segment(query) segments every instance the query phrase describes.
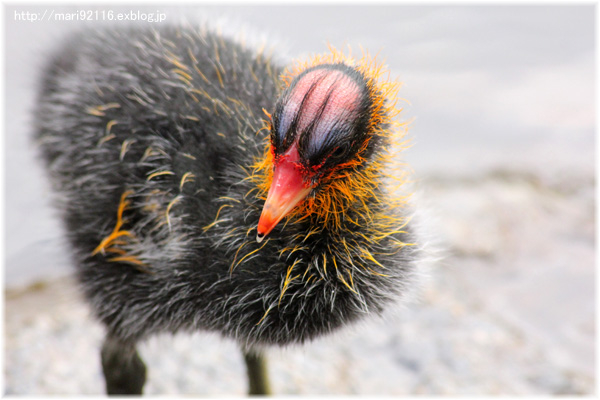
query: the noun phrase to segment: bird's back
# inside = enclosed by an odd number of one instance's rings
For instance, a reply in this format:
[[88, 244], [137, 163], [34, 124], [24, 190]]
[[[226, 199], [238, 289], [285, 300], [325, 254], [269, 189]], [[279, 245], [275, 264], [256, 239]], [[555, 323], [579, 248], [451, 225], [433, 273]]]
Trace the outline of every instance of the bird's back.
[[[219, 206], [214, 200], [225, 193], [231, 183], [226, 172], [250, 165], [264, 150], [263, 109], [272, 108], [276, 100], [279, 68], [264, 55], [202, 28], [190, 29], [165, 27], [160, 29], [103, 30], [74, 37], [54, 56], [45, 74], [37, 110], [37, 136], [56, 188], [66, 224], [67, 235], [74, 246], [81, 279], [98, 308], [124, 308], [123, 299], [118, 297], [120, 289], [134, 297], [145, 290], [159, 291], [173, 281], [171, 276], [159, 278], [160, 273], [173, 273], [181, 264], [189, 235], [199, 233], [189, 231], [181, 219], [192, 220], [200, 229], [213, 221]], [[96, 257], [90, 257], [98, 245], [114, 231], [117, 224], [130, 234], [120, 236], [99, 251]], [[203, 250], [206, 256], [198, 260], [198, 269], [208, 262], [211, 252], [207, 243]], [[105, 295], [111, 289], [116, 292], [114, 299]], [[132, 290], [129, 285], [140, 284], [139, 288]], [[120, 217], [119, 204], [124, 206]], [[115, 264], [104, 265], [107, 260]]]
[[[118, 201], [123, 189], [133, 185], [151, 186], [155, 183], [158, 190], [180, 190], [184, 195], [192, 192], [202, 203], [210, 203], [227, 183], [221, 180], [224, 169], [233, 164], [243, 165], [262, 153], [265, 132], [255, 135], [263, 126], [263, 110], [273, 107], [278, 92], [277, 80], [280, 69], [265, 56], [206, 30], [165, 27], [158, 30], [148, 29], [108, 30], [89, 32], [70, 40], [53, 59], [44, 78], [37, 115], [38, 135], [53, 175], [70, 199], [79, 198], [84, 202], [93, 200], [87, 196], [95, 197], [98, 205], [105, 202], [95, 196], [113, 192], [108, 202]], [[207, 209], [204, 218], [214, 218], [212, 210]], [[182, 185], [182, 176], [190, 173]]]

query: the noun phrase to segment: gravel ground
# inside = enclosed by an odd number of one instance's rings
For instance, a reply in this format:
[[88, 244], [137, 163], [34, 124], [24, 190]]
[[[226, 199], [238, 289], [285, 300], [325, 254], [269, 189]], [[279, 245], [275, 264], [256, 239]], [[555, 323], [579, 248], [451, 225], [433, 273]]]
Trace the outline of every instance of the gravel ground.
[[[594, 328], [593, 289], [594, 271], [593, 178], [549, 182], [538, 176], [496, 171], [485, 175], [459, 178], [429, 176], [420, 183], [432, 209], [436, 210], [441, 239], [448, 252], [443, 259], [434, 264], [419, 299], [382, 320], [372, 320], [302, 347], [269, 350], [269, 368], [275, 394], [358, 394], [381, 395], [434, 394], [504, 394], [591, 394], [594, 390]], [[7, 394], [102, 394], [103, 386], [98, 350], [103, 335], [101, 326], [92, 320], [70, 277], [6, 292], [6, 354], [5, 373]], [[145, 394], [243, 395], [246, 391], [243, 360], [235, 344], [212, 334], [199, 334], [156, 337], [140, 345], [140, 352], [150, 369]]]

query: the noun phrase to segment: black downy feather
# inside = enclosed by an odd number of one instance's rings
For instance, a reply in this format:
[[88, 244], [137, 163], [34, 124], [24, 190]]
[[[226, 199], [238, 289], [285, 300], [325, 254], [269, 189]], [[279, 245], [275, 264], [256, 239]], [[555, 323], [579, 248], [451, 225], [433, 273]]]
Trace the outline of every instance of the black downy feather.
[[[339, 238], [324, 230], [307, 238], [304, 234], [312, 228], [310, 220], [301, 223], [276, 226], [264, 243], [255, 243], [254, 236], [263, 203], [248, 177], [252, 164], [262, 156], [269, 132], [263, 129], [264, 109], [273, 112], [282, 89], [279, 79], [282, 67], [258, 52], [203, 28], [162, 27], [87, 31], [71, 39], [52, 59], [44, 76], [35, 113], [37, 138], [55, 189], [80, 282], [96, 316], [105, 324], [110, 335], [131, 343], [158, 332], [186, 330], [213, 330], [247, 345], [299, 343], [330, 331], [369, 314], [380, 314], [386, 305], [402, 296], [412, 286], [418, 247], [407, 247], [392, 255], [385, 252], [385, 239], [374, 248], [367, 241], [359, 243], [372, 251], [387, 270], [382, 274], [365, 273], [369, 260], [338, 257], [336, 269], [329, 258], [340, 247]], [[117, 227], [119, 203], [123, 205], [120, 231], [127, 231], [98, 252], [98, 246]], [[353, 274], [354, 291], [340, 282], [336, 274], [345, 269]], [[415, 242], [410, 224], [402, 232], [389, 236], [406, 243]], [[373, 200], [372, 205], [390, 213], [407, 212], [391, 209]], [[288, 268], [295, 263], [298, 277], [290, 281]], [[385, 144], [374, 140], [369, 155]], [[300, 246], [294, 253], [281, 254], [281, 249]], [[344, 221], [345, 229], [356, 231], [356, 226]]]

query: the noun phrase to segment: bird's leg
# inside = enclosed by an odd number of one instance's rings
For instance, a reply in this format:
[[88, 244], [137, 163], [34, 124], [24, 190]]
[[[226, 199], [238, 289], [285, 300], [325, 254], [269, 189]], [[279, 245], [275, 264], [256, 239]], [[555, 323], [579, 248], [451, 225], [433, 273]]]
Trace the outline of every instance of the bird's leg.
[[246, 365], [249, 384], [249, 395], [270, 395], [271, 393], [269, 383], [266, 359], [263, 353], [253, 349], [244, 349], [243, 352]]
[[139, 356], [134, 343], [125, 342], [107, 334], [101, 352], [101, 357], [103, 372], [105, 377], [107, 394], [112, 395], [126, 395], [124, 394], [138, 395], [142, 394], [142, 390], [146, 379], [146, 367]]

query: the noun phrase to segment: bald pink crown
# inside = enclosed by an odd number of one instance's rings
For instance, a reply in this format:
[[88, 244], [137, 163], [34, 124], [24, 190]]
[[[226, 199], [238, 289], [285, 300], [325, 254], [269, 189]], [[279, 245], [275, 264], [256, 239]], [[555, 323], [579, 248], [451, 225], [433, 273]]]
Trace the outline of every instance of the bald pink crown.
[[299, 77], [295, 83], [293, 82], [283, 104], [279, 117], [279, 125], [278, 130], [281, 135], [285, 135], [295, 123], [294, 130], [298, 135], [311, 130], [310, 147], [319, 148], [327, 141], [332, 131], [349, 131], [360, 115], [361, 102], [365, 92], [356, 79], [348, 73], [351, 69], [346, 70], [335, 68], [331, 65], [323, 65], [307, 72]]

